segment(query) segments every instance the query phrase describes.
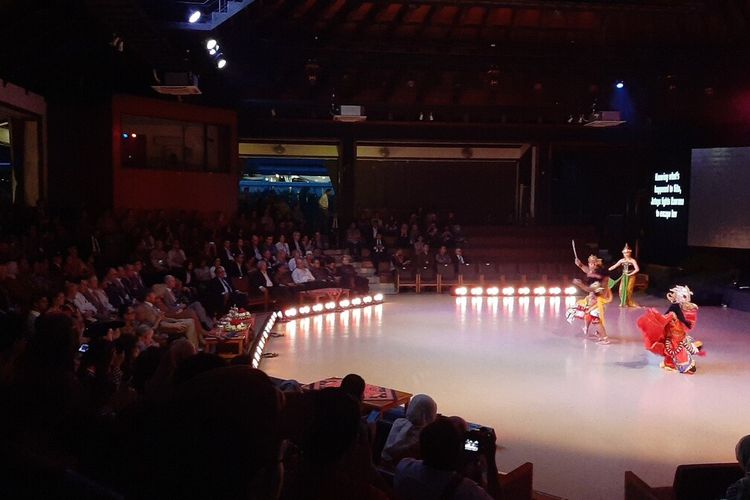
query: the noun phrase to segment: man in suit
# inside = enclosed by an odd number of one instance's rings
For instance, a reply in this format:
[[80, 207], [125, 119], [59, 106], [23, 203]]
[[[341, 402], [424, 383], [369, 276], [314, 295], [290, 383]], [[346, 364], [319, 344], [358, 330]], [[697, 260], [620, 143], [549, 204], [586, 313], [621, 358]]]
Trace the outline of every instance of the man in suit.
[[456, 273], [460, 273], [460, 270], [465, 266], [469, 265], [468, 260], [464, 257], [462, 248], [458, 247], [454, 251], [454, 264], [456, 269]]
[[231, 240], [225, 240], [222, 247], [219, 251], [217, 256], [221, 259], [222, 267], [227, 268], [230, 262], [234, 262], [234, 255], [231, 248]]
[[387, 254], [386, 249], [383, 243], [382, 235], [379, 231], [375, 235], [374, 241], [371, 250], [371, 255], [370, 255], [375, 272], [376, 275], [379, 275], [379, 264], [382, 262], [387, 260]]
[[235, 254], [235, 260], [229, 263], [226, 269], [229, 278], [241, 278], [245, 276], [246, 272], [244, 268], [245, 257], [244, 254]]
[[127, 276], [124, 282], [131, 297], [139, 297], [145, 292], [146, 288], [141, 276], [139, 275], [142, 268], [142, 264], [139, 260], [134, 263], [127, 265], [125, 269]]
[[198, 335], [194, 323], [192, 319], [179, 319], [167, 318], [164, 313], [156, 307], [156, 295], [153, 290], [149, 290], [145, 295], [144, 300], [135, 306], [135, 318], [139, 323], [146, 324], [152, 328], [162, 333], [171, 335], [180, 334], [184, 334], [191, 343], [195, 346], [199, 345]]
[[293, 256], [296, 249], [301, 257], [306, 254], [306, 250], [304, 246], [301, 241], [301, 235], [299, 231], [294, 231], [292, 235], [292, 241], [289, 246]]
[[[194, 301], [187, 304], [178, 300], [175, 294], [177, 290], [177, 279], [171, 275], [167, 275], [164, 280], [165, 289], [162, 298], [162, 302], [167, 309], [165, 312], [167, 316], [178, 319], [182, 319], [186, 318], [193, 319], [197, 326], [202, 325], [206, 330], [210, 330], [213, 326], [213, 321], [208, 316], [204, 307], [200, 302]], [[198, 332], [202, 334], [205, 332]]]
[[270, 298], [277, 300], [285, 300], [291, 297], [291, 291], [286, 287], [280, 286], [278, 282], [269, 272], [267, 263], [263, 259], [257, 263], [257, 270], [248, 276], [250, 284], [249, 289], [251, 295], [264, 294], [267, 290]]
[[207, 289], [207, 307], [211, 313], [217, 315], [224, 314], [228, 308], [234, 305], [241, 307], [245, 307], [247, 300], [247, 295], [236, 291], [231, 285], [227, 277], [226, 270], [220, 266], [215, 269], [216, 277], [209, 281]]

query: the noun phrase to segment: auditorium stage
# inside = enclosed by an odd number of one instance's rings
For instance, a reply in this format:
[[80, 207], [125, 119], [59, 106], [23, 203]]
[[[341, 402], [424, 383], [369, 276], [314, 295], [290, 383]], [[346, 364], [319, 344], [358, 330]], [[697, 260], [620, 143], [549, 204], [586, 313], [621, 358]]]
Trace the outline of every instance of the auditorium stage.
[[[661, 371], [658, 358], [644, 351], [635, 322], [642, 310], [621, 310], [613, 303], [606, 312], [611, 344], [604, 346], [583, 339], [579, 321], [570, 326], [564, 319], [565, 299], [457, 299], [448, 295], [405, 294], [387, 296], [385, 304], [328, 317], [320, 316], [279, 324], [276, 330], [287, 335], [271, 340], [266, 350], [280, 353], [278, 358], [264, 359], [260, 367], [272, 376], [308, 382], [356, 371], [369, 382], [414, 393], [429, 393], [438, 403], [438, 412], [494, 427], [498, 436], [497, 466], [505, 472], [528, 460], [534, 463], [534, 489], [573, 499], [615, 499], [623, 497], [623, 472], [631, 469], [652, 485], [670, 485], [677, 464], [734, 461], [734, 446], [740, 437], [750, 433], [750, 332], [750, 313], [713, 307], [702, 308], [694, 335], [705, 343], [707, 356], [698, 358], [698, 374], [690, 376]], [[638, 297], [640, 303], [666, 309], [666, 299]]]

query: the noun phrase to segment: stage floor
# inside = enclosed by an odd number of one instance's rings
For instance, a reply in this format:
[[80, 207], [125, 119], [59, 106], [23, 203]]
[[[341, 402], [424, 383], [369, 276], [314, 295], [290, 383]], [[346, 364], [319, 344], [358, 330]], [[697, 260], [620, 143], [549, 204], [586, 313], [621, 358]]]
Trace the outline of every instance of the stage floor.
[[[623, 473], [631, 469], [653, 486], [671, 485], [676, 464], [734, 461], [734, 447], [739, 438], [750, 432], [750, 332], [750, 313], [711, 307], [701, 308], [694, 337], [704, 341], [707, 356], [698, 358], [698, 372], [692, 376], [664, 372], [658, 366], [660, 359], [644, 350], [635, 322], [642, 309], [623, 310], [612, 304], [607, 310], [607, 324], [612, 343], [604, 346], [583, 338], [580, 320], [571, 326], [564, 319], [565, 299], [459, 299], [446, 295], [387, 295], [385, 304], [342, 314], [302, 319], [278, 326], [287, 336], [271, 340], [266, 350], [280, 353], [278, 358], [265, 359], [260, 367], [272, 376], [307, 382], [357, 372], [369, 383], [432, 396], [443, 415], [459, 415], [470, 421], [494, 427], [498, 436], [497, 466], [506, 472], [526, 461], [534, 462], [534, 489], [571, 499], [623, 499]], [[637, 297], [640, 303], [666, 310], [667, 299]]]

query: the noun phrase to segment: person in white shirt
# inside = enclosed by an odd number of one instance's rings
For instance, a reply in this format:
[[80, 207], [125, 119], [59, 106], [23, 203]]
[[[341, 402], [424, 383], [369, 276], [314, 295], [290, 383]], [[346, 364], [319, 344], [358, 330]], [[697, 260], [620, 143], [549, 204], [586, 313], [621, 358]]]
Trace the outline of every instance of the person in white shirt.
[[181, 248], [179, 240], [173, 240], [172, 247], [167, 254], [167, 264], [170, 269], [181, 269], [187, 259], [185, 253]]
[[297, 258], [295, 261], [295, 268], [292, 274], [292, 278], [296, 285], [302, 284], [315, 281], [314, 276], [308, 268], [305, 260], [301, 258]]
[[287, 242], [284, 234], [279, 235], [279, 240], [275, 245], [277, 253], [277, 254], [280, 252], [284, 252], [284, 254], [289, 255], [290, 252], [290, 248]]

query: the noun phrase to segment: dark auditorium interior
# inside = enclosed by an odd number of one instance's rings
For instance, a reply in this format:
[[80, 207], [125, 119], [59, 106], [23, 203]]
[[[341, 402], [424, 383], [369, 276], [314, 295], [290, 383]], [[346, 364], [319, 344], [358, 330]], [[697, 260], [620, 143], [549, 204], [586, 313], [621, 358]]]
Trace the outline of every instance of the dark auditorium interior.
[[[750, 439], [748, 422], [722, 420], [724, 409], [743, 415], [746, 403], [697, 402], [718, 384], [738, 399], [750, 401], [743, 378], [750, 280], [750, 0], [0, 0], [0, 323], [0, 498], [450, 499], [750, 499]], [[438, 392], [414, 352], [435, 352], [417, 322], [439, 330], [444, 310], [459, 324], [480, 313], [518, 336], [533, 326], [495, 316], [531, 311], [554, 339], [502, 340], [528, 358], [513, 376], [532, 384], [535, 365], [566, 374], [579, 358], [609, 371], [585, 375], [613, 380], [633, 373], [633, 414], [612, 418], [600, 400], [595, 445], [571, 435], [565, 445], [533, 433], [538, 421], [504, 423], [502, 415], [462, 406], [448, 390]], [[661, 422], [632, 442], [690, 422], [716, 431], [717, 452], [668, 439], [662, 460], [648, 448], [638, 457], [607, 437], [619, 424], [647, 414]], [[708, 347], [686, 335], [690, 370], [671, 363], [672, 329], [682, 324]], [[695, 393], [686, 411], [643, 409], [659, 386], [676, 408], [671, 392]], [[383, 362], [372, 334], [401, 343], [399, 375]], [[560, 465], [570, 453], [584, 465], [602, 458], [616, 473], [596, 468], [575, 475]], [[642, 325], [649, 309], [664, 322], [658, 353]], [[309, 340], [333, 333], [340, 345], [319, 358]], [[686, 319], [674, 285], [689, 286], [687, 302], [702, 320]], [[566, 331], [564, 307], [586, 326]], [[541, 410], [547, 426], [567, 406]], [[475, 388], [490, 400], [498, 387]], [[582, 387], [570, 400], [587, 397]]]

